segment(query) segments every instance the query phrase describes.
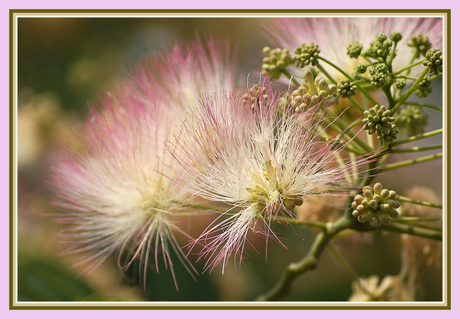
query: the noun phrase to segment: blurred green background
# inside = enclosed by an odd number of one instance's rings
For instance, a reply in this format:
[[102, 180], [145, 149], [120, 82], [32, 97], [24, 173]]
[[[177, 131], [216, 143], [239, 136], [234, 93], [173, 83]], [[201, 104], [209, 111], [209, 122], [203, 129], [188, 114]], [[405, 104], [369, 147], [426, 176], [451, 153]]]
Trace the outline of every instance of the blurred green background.
[[[59, 256], [60, 247], [56, 235], [60, 228], [49, 216], [55, 210], [49, 203], [52, 196], [46, 183], [50, 160], [65, 144], [65, 137], [70, 134], [77, 120], [83, 120], [88, 102], [97, 100], [102, 93], [116, 83], [146, 54], [171, 47], [175, 40], [192, 40], [198, 35], [212, 35], [229, 38], [232, 46], [238, 49], [239, 72], [245, 76], [260, 66], [262, 48], [269, 44], [261, 35], [261, 24], [269, 23], [271, 19], [203, 18], [20, 18], [18, 25], [18, 219], [19, 226], [18, 265], [18, 296], [20, 301], [182, 300], [186, 301], [251, 300], [269, 289], [278, 279], [287, 264], [301, 259], [307, 251], [315, 235], [312, 230], [295, 227], [292, 231], [278, 225], [273, 229], [283, 238], [288, 249], [269, 243], [267, 258], [263, 242], [256, 238], [252, 239], [260, 253], [247, 246], [251, 257], [244, 265], [228, 266], [223, 276], [219, 269], [198, 276], [196, 283], [180, 264], [175, 269], [180, 291], [175, 290], [170, 272], [163, 269], [158, 274], [151, 270], [147, 277], [146, 291], [138, 284], [136, 267], [125, 273], [117, 268], [114, 258], [109, 259], [89, 276], [78, 277], [81, 268], [71, 266], [79, 260], [79, 256]], [[360, 276], [398, 274], [400, 266], [399, 235], [376, 232], [375, 236], [364, 235], [362, 240], [339, 240], [336, 244]], [[347, 300], [351, 293], [351, 279], [326, 251], [323, 255], [317, 270], [304, 275], [296, 281], [293, 293], [285, 300], [326, 301]], [[435, 272], [434, 279], [430, 277], [419, 297], [423, 300], [439, 300], [441, 295], [440, 271], [428, 269]], [[440, 195], [441, 176], [432, 177], [428, 174], [416, 174], [419, 168], [429, 173], [430, 164], [420, 164], [412, 174], [421, 178], [419, 184], [432, 187]], [[401, 189], [414, 182], [397, 175], [399, 179], [389, 181]], [[427, 103], [439, 104], [440, 81], [434, 84], [435, 92]], [[432, 117], [431, 128], [440, 128], [440, 118]], [[199, 262], [196, 269], [203, 269]]]

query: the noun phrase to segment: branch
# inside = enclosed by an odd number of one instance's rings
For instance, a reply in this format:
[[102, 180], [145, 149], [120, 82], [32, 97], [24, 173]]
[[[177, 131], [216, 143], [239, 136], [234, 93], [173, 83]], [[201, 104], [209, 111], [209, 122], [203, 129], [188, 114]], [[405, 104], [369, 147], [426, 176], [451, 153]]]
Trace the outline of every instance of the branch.
[[380, 229], [395, 232], [408, 234], [417, 236], [441, 241], [442, 239], [442, 232], [433, 230], [425, 229], [420, 228], [409, 225], [397, 224], [391, 224], [387, 226], [381, 226]]
[[347, 215], [332, 224], [327, 230], [322, 232], [317, 235], [310, 249], [305, 257], [298, 262], [289, 264], [279, 280], [272, 289], [265, 294], [261, 295], [254, 300], [259, 301], [266, 301], [277, 300], [288, 295], [290, 292], [293, 284], [297, 277], [310, 270], [314, 270], [317, 266], [319, 258], [321, 254], [327, 246], [331, 239], [342, 230], [349, 228], [352, 222]]
[[378, 172], [407, 166], [432, 160], [437, 159], [442, 157], [442, 153], [438, 153], [436, 154], [430, 155], [413, 159], [411, 159], [394, 163], [389, 164], [381, 167], [378, 170]]
[[437, 208], [442, 209], [442, 205], [424, 201], [416, 200], [406, 197], [397, 195], [399, 196], [396, 197], [397, 200], [410, 203], [419, 205], [424, 206]]
[[424, 151], [442, 148], [442, 144], [437, 144], [433, 145], [420, 147], [415, 147], [404, 149], [390, 149], [390, 152], [393, 153], [398, 153], [415, 152]]
[[433, 136], [440, 134], [442, 134], [443, 130], [442, 128], [440, 129], [439, 129], [422, 134], [421, 135], [413, 136], [407, 139], [403, 140], [396, 141], [389, 144], [390, 147], [393, 147], [402, 144], [407, 143], [421, 139], [427, 138]]

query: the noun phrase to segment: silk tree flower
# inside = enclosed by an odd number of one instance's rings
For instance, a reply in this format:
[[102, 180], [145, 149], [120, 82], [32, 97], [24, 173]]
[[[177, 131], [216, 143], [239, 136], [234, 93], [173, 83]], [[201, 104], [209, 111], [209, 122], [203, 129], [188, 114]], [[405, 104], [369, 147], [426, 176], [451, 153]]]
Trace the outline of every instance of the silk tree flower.
[[[236, 62], [231, 52], [228, 41], [219, 41], [213, 38], [208, 38], [205, 46], [198, 40], [188, 42], [185, 46], [178, 43], [168, 52], [150, 57], [137, 66], [134, 81], [139, 84], [142, 90], [159, 96], [169, 104], [180, 107], [181, 110], [186, 111], [191, 107], [199, 106], [198, 102], [200, 95], [206, 92], [210, 94], [235, 86], [235, 72]], [[182, 119], [179, 112], [178, 123]]]
[[407, 283], [399, 276], [390, 276], [388, 275], [383, 278], [380, 283], [378, 276], [373, 276], [366, 278], [360, 278], [352, 283], [353, 294], [350, 296], [349, 301], [356, 302], [388, 301], [415, 301], [415, 287], [409, 283]]
[[[301, 113], [286, 110], [280, 115], [278, 106], [280, 95], [276, 90], [272, 90], [267, 82], [257, 85], [262, 89], [249, 91], [243, 97], [235, 92], [203, 97], [201, 109], [192, 111], [191, 118], [185, 121], [175, 141], [167, 146], [171, 155], [182, 167], [182, 186], [190, 192], [207, 200], [222, 202], [230, 205], [230, 209], [219, 216], [190, 247], [202, 241], [203, 248], [200, 253], [200, 258], [207, 258], [205, 269], [213, 270], [222, 260], [222, 273], [233, 254], [235, 264], [243, 262], [246, 237], [249, 231], [259, 234], [282, 245], [281, 241], [270, 227], [270, 222], [280, 216], [295, 217], [291, 210], [303, 203], [303, 196], [308, 195], [340, 196], [346, 194], [351, 185], [346, 183], [346, 171], [350, 169], [350, 164], [330, 165], [335, 162], [334, 152], [327, 143], [321, 142], [320, 138], [323, 121], [320, 117], [320, 105], [312, 106], [308, 111]], [[258, 92], [257, 103], [247, 97], [250, 92]], [[357, 161], [359, 166], [364, 161]]]
[[[288, 49], [292, 53], [303, 44], [316, 43], [319, 47], [320, 55], [332, 62], [349, 74], [353, 73], [358, 64], [368, 64], [363, 58], [350, 58], [347, 54], [347, 47], [354, 42], [358, 42], [365, 49], [369, 48], [371, 43], [376, 40], [377, 36], [383, 33], [388, 37], [394, 32], [401, 32], [402, 39], [397, 45], [397, 55], [393, 62], [393, 70], [395, 71], [407, 66], [410, 62], [413, 48], [409, 47], [411, 36], [421, 35], [428, 38], [433, 48], [442, 49], [442, 20], [435, 18], [372, 18], [354, 17], [352, 18], [294, 18], [274, 19], [272, 24], [264, 26], [273, 45]], [[322, 65], [331, 76], [338, 80], [345, 80], [344, 76], [334, 68], [325, 63], [320, 61]], [[290, 72], [298, 78], [302, 78], [302, 73], [298, 68], [289, 67]], [[411, 76], [416, 76], [423, 70], [423, 66], [419, 66], [411, 70]]]
[[177, 288], [170, 254], [175, 253], [190, 273], [196, 272], [185, 256], [174, 236], [175, 232], [183, 233], [175, 220], [184, 213], [180, 204], [190, 199], [190, 194], [178, 186], [177, 178], [181, 168], [164, 158], [164, 145], [171, 139], [178, 122], [186, 118], [186, 109], [198, 104], [197, 95], [203, 91], [214, 92], [224, 83], [228, 87], [233, 80], [232, 64], [228, 67], [223, 67], [225, 47], [215, 41], [210, 41], [206, 47], [198, 42], [193, 42], [186, 47], [176, 45], [171, 52], [147, 58], [115, 89], [106, 95], [99, 110], [94, 106], [90, 108], [88, 117], [82, 128], [78, 147], [70, 147], [54, 167], [51, 182], [57, 196], [54, 204], [65, 212], [58, 221], [69, 226], [61, 232], [66, 254], [85, 253], [90, 256], [78, 264], [87, 264], [82, 273], [88, 273], [113, 254], [117, 254], [119, 267], [126, 270], [137, 259], [144, 284], [150, 255], [152, 255], [158, 272], [161, 255], [166, 268], [170, 268]]

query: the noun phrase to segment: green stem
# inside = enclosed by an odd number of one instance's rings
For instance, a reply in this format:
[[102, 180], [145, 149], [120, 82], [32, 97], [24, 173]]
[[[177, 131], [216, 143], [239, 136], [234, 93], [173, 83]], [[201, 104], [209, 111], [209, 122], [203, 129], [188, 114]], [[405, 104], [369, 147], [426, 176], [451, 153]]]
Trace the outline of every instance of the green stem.
[[358, 280], [360, 278], [357, 274], [349, 264], [338, 251], [332, 243], [328, 243], [328, 249], [329, 251], [336, 260], [347, 274], [354, 280]]
[[256, 217], [265, 219], [266, 220], [278, 222], [282, 222], [286, 223], [299, 225], [312, 227], [321, 229], [322, 230], [326, 230], [327, 228], [326, 224], [325, 224], [321, 222], [316, 222], [302, 221], [287, 217], [278, 217], [274, 218], [270, 217], [263, 217], [259, 215], [256, 216]]
[[412, 226], [423, 229], [431, 230], [435, 231], [442, 232], [442, 228], [436, 227], [420, 224], [415, 223], [411, 222], [404, 221], [397, 219], [393, 220], [392, 219], [392, 223], [403, 224], [409, 224]]
[[415, 152], [424, 151], [442, 148], [442, 144], [437, 144], [428, 146], [420, 147], [415, 147], [403, 149], [390, 149], [391, 153], [398, 153]]
[[431, 239], [438, 240], [442, 241], [442, 232], [433, 230], [424, 229], [416, 227], [410, 225], [398, 224], [394, 224], [394, 223], [387, 226], [381, 226], [380, 229], [385, 230], [391, 231], [392, 232], [403, 233]]
[[[350, 137], [350, 139], [360, 146], [361, 148], [367, 152], [372, 152], [373, 150], [370, 146], [363, 141], [356, 135], [352, 132], [350, 130], [343, 122], [342, 123], [338, 117], [334, 122], [334, 124], [338, 126], [342, 131]], [[334, 115], [330, 113], [330, 111], [329, 110], [329, 115]]]
[[337, 84], [337, 81], [321, 66], [323, 65], [317, 64], [316, 67], [330, 80], [333, 84]]
[[388, 66], [391, 68], [392, 66], [393, 59], [394, 59], [396, 55], [396, 50], [397, 52], [396, 48], [398, 43], [397, 41], [396, 43], [394, 43], [392, 50], [389, 56], [386, 61]]
[[375, 87], [371, 84], [370, 83], [370, 82], [371, 81], [365, 78], [362, 78], [364, 79], [360, 79], [353, 82], [356, 84], [360, 84], [365, 83], [365, 84], [369, 84], [371, 85], [368, 87]]
[[[354, 80], [353, 78], [336, 65], [333, 63], [324, 58], [319, 56], [318, 59], [322, 60], [336, 69], [345, 76], [351, 81], [353, 82]], [[369, 94], [366, 90], [362, 89], [359, 85], [355, 83], [355, 84], [357, 87], [362, 93], [364, 95], [375, 105], [376, 104], [378, 104]]]
[[289, 264], [278, 281], [273, 288], [266, 293], [256, 298], [256, 301], [266, 301], [277, 300], [288, 295], [290, 292], [295, 279], [307, 271], [316, 269], [320, 255], [325, 249], [332, 238], [342, 230], [349, 228], [352, 221], [346, 217], [342, 217], [342, 218], [333, 223], [327, 230], [322, 232], [317, 235], [310, 249], [304, 258], [298, 262]]
[[[330, 80], [333, 84], [337, 84], [337, 82], [320, 64], [316, 64], [318, 65], [316, 67]], [[364, 112], [364, 108], [360, 106], [358, 102], [351, 97], [348, 99], [362, 112]], [[357, 84], [359, 82], [354, 82], [354, 84]]]
[[437, 75], [434, 75], [430, 77], [430, 81], [432, 81], [441, 76], [442, 76], [442, 73], [438, 73]]
[[399, 217], [399, 218], [395, 220], [402, 222], [439, 222], [443, 219], [440, 217], [425, 217], [409, 216], [405, 216], [403, 217]]
[[293, 76], [285, 69], [284, 69], [280, 72], [282, 73], [297, 86], [299, 86], [300, 85], [298, 81], [296, 80], [294, 76]]
[[413, 63], [404, 68], [401, 69], [393, 73], [395, 75], [397, 75], [404, 72], [404, 71], [409, 70], [415, 66], [419, 65], [423, 63], [423, 60], [419, 61], [415, 63]]
[[402, 104], [407, 105], [411, 105], [424, 107], [436, 110], [442, 112], [442, 108], [440, 107], [439, 107], [424, 103], [414, 102], [407, 101]]
[[436, 204], [429, 202], [417, 200], [412, 199], [407, 197], [401, 196], [398, 195], [396, 199], [400, 201], [406, 202], [418, 205], [424, 206], [437, 208], [442, 209], [442, 205], [440, 204]]
[[360, 110], [360, 112], [364, 112], [365, 109], [361, 106], [360, 107], [359, 103], [352, 97], [347, 98], [353, 103], [356, 108]]
[[432, 160], [437, 159], [442, 157], [442, 153], [438, 153], [436, 154], [430, 155], [413, 159], [411, 159], [394, 163], [389, 164], [381, 167], [377, 170], [377, 172], [381, 172], [381, 171], [394, 169], [420, 163], [425, 162]]
[[397, 111], [418, 87], [420, 83], [423, 79], [426, 74], [428, 74], [430, 68], [428, 67], [425, 68], [425, 69], [418, 78], [413, 84], [410, 89], [403, 94], [403, 96], [401, 96], [396, 105], [391, 109], [393, 115], [396, 111]]
[[[350, 146], [350, 144], [346, 146], [345, 145], [344, 149], [353, 154], [359, 155], [363, 155], [366, 153], [355, 148]], [[334, 139], [323, 130], [324, 131], [320, 132], [322, 140], [326, 142], [333, 140]], [[344, 136], [342, 135], [346, 133], [345, 132], [338, 130], [340, 131], [335, 130], [339, 133], [340, 133], [339, 137]], [[354, 141], [350, 141], [351, 143]]]
[[383, 87], [382, 89], [386, 96], [389, 103], [388, 108], [390, 109], [392, 108], [394, 104], [394, 100], [391, 94], [390, 90], [388, 86]]
[[[412, 56], [408, 66], [392, 74], [395, 75], [396, 75], [405, 71], [406, 71], [406, 74], [404, 75], [408, 76], [410, 74], [411, 68], [424, 62], [422, 61], [424, 60], [418, 61], [420, 62], [412, 63], [419, 57], [420, 53], [418, 49], [419, 48], [414, 48]], [[395, 96], [397, 98], [399, 98], [402, 92], [402, 90], [400, 89], [398, 89]]]
[[390, 143], [389, 146], [392, 147], [402, 144], [407, 143], [418, 140], [434, 136], [440, 134], [442, 134], [443, 130], [442, 128], [440, 129], [439, 129], [422, 134], [421, 135], [413, 136], [404, 140], [395, 141]]
[[395, 78], [400, 79], [406, 79], [416, 81], [417, 79], [417, 78], [404, 75], [397, 75], [399, 76], [395, 76]]

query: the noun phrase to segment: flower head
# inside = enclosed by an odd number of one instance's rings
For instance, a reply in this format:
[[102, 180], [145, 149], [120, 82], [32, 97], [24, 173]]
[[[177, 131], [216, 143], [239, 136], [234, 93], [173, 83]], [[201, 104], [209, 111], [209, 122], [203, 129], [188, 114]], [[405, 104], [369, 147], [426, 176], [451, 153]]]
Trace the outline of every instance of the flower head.
[[227, 214], [222, 214], [219, 219], [204, 232], [199, 239], [206, 241], [200, 256], [209, 257], [207, 267], [213, 268], [222, 261], [224, 269], [233, 253], [242, 261], [246, 236], [249, 230], [280, 242], [270, 227], [270, 221], [281, 215], [294, 217], [291, 210], [302, 204], [304, 195], [334, 195], [330, 191], [336, 191], [335, 195], [346, 193], [345, 183], [346, 165], [330, 165], [335, 162], [334, 151], [328, 144], [320, 140], [323, 121], [320, 110], [321, 104], [313, 105], [303, 112], [297, 112], [292, 108], [286, 108], [280, 113], [278, 106], [281, 95], [266, 82], [258, 84], [260, 94], [258, 99], [248, 99], [246, 95], [241, 96], [235, 93], [229, 93], [203, 97], [201, 112], [193, 112], [191, 120], [184, 123], [176, 142], [170, 145], [169, 152], [180, 163], [184, 170], [184, 188], [206, 200], [223, 202], [231, 206], [230, 210], [236, 212], [228, 218], [220, 221]]
[[[408, 65], [413, 53], [414, 47], [413, 38], [419, 35], [429, 39], [432, 47], [440, 49], [441, 45], [442, 24], [440, 19], [432, 18], [370, 18], [355, 17], [351, 18], [297, 18], [273, 19], [273, 23], [265, 27], [274, 45], [280, 46], [288, 50], [293, 51], [303, 44], [312, 42], [318, 45], [321, 54], [350, 75], [359, 63], [368, 64], [363, 58], [357, 58], [362, 49], [368, 49], [376, 39], [378, 35], [383, 34], [398, 42], [397, 55], [393, 62], [393, 70], [398, 70]], [[342, 74], [335, 69], [323, 63], [323, 67], [337, 80], [344, 79]], [[289, 71], [301, 79], [301, 74], [297, 69], [293, 68]], [[393, 32], [398, 32], [397, 36], [392, 36]], [[413, 70], [423, 70], [422, 66]], [[417, 53], [421, 51], [417, 48]]]
[[185, 119], [187, 108], [198, 105], [197, 96], [204, 91], [213, 92], [222, 84], [229, 86], [233, 78], [233, 71], [222, 66], [221, 50], [216, 42], [211, 41], [207, 47], [195, 42], [184, 48], [176, 45], [170, 54], [165, 53], [163, 57], [151, 56], [138, 66], [136, 71], [105, 97], [100, 111], [92, 107], [80, 138], [81, 147], [68, 149], [60, 161], [53, 169], [52, 183], [58, 198], [54, 204], [65, 211], [59, 221], [70, 226], [62, 231], [66, 253], [86, 252], [91, 256], [83, 262], [89, 264], [85, 270], [87, 272], [96, 267], [113, 253], [118, 252], [119, 267], [126, 269], [137, 259], [141, 260], [139, 267], [144, 270], [144, 283], [150, 252], [154, 255], [155, 264], [158, 272], [158, 257], [163, 255], [166, 268], [170, 268], [174, 278], [173, 265], [170, 255], [175, 252], [191, 274], [193, 269], [172, 233], [181, 231], [173, 218], [182, 212], [179, 203], [187, 201], [190, 195], [176, 184], [180, 167], [164, 158], [164, 144], [169, 142], [179, 121]]
[[379, 278], [376, 276], [372, 276], [366, 279], [360, 278], [352, 283], [353, 292], [348, 301], [360, 302], [377, 301], [414, 301], [415, 299], [414, 286], [405, 282], [400, 276], [385, 276], [379, 283]]

